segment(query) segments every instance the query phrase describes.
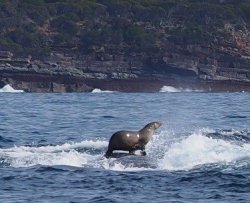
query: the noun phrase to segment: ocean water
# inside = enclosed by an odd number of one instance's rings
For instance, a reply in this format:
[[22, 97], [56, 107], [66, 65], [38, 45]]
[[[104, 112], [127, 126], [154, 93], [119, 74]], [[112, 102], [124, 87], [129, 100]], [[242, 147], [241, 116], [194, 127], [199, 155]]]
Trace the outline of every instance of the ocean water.
[[[214, 93], [178, 91], [174, 93], [133, 93], [103, 92], [98, 90], [90, 93], [46, 94], [18, 93], [0, 93], [0, 202], [144, 202], [250, 202], [250, 93]], [[150, 143], [146, 146], [147, 156], [129, 156], [107, 159], [103, 157], [107, 147], [109, 138], [117, 130], [139, 130], [150, 121], [159, 121], [164, 124], [156, 131]]]

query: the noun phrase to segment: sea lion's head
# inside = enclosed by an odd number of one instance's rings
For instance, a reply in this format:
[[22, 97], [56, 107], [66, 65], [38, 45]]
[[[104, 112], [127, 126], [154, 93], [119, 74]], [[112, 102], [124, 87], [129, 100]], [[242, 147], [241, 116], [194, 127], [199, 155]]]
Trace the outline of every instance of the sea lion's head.
[[145, 127], [148, 131], [152, 131], [153, 129], [153, 131], [159, 128], [162, 124], [159, 122], [150, 122], [152, 123], [148, 123], [144, 128], [145, 130]]

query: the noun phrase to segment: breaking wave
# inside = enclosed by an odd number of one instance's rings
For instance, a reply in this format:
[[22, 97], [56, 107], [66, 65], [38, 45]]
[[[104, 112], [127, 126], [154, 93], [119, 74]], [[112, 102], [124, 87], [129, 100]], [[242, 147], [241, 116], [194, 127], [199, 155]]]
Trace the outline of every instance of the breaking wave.
[[163, 86], [160, 90], [159, 92], [175, 93], [182, 92], [202, 92], [202, 90], [191, 89], [185, 88], [178, 88], [170, 86]]
[[2, 88], [0, 89], [0, 93], [21, 93], [25, 91], [21, 90], [16, 90], [13, 88], [8, 84], [6, 85]]
[[219, 138], [215, 138], [209, 137], [201, 132], [197, 132], [192, 134], [184, 139], [178, 142], [171, 144], [166, 152], [163, 157], [164, 158], [159, 159], [159, 167], [163, 169], [172, 170], [188, 170], [202, 165], [215, 164], [233, 164], [238, 161], [250, 157], [250, 143], [236, 143], [229, 140], [224, 140]]
[[103, 90], [96, 88], [93, 90], [92, 89], [92, 93], [113, 93], [116, 91], [104, 90]]
[[16, 146], [12, 148], [4, 149], [0, 149], [0, 159], [2, 164], [9, 165], [13, 167], [28, 167], [36, 165], [45, 165], [49, 166], [58, 165], [66, 165], [71, 166], [82, 167], [86, 165], [90, 161], [94, 158], [99, 156], [95, 153], [100, 149], [106, 147], [107, 143], [106, 141], [97, 141], [87, 140], [77, 143], [66, 143], [62, 145], [51, 146], [33, 147], [22, 146], [18, 147]]
[[[153, 140], [148, 144], [147, 149], [148, 156], [126, 156], [118, 158], [113, 158], [107, 159], [103, 157], [108, 145], [108, 141], [94, 140], [87, 140], [77, 143], [66, 143], [62, 145], [37, 147], [17, 146], [5, 149], [0, 149], [0, 166], [23, 167], [28, 167], [36, 165], [45, 165], [49, 166], [58, 165], [65, 165], [77, 167], [88, 167], [120, 171], [156, 170], [167, 170], [171, 171], [182, 170], [188, 170], [199, 167], [206, 166], [210, 164], [223, 165], [232, 165], [236, 168], [238, 163], [240, 165], [245, 164], [250, 164], [249, 160], [250, 156], [250, 143], [244, 139], [238, 139], [236, 143], [234, 139], [224, 139], [221, 135], [230, 137], [233, 133], [223, 133], [213, 132], [209, 132], [206, 130], [200, 130], [183, 137], [179, 137], [166, 131], [163, 131], [159, 134], [154, 136]], [[245, 133], [243, 137], [249, 137], [249, 133], [243, 132]]]

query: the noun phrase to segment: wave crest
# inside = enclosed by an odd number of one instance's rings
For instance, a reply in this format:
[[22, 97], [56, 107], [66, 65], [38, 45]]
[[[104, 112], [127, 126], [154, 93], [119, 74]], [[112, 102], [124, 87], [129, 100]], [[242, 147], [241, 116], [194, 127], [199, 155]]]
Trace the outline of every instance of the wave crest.
[[250, 145], [246, 144], [240, 145], [226, 141], [222, 139], [218, 139], [207, 137], [203, 132], [197, 132], [192, 134], [184, 139], [178, 142], [171, 144], [162, 159], [159, 159], [159, 168], [170, 170], [188, 170], [201, 165], [212, 164], [226, 163], [226, 164], [240, 160], [250, 156]]
[[13, 88], [8, 84], [6, 85], [2, 88], [0, 89], [0, 93], [21, 93], [25, 91], [21, 90], [16, 90]]
[[116, 91], [104, 90], [103, 90], [96, 88], [93, 90], [92, 89], [92, 93], [113, 93]]
[[57, 165], [65, 165], [72, 166], [81, 167], [85, 165], [94, 158], [99, 155], [93, 155], [89, 149], [102, 149], [101, 152], [107, 145], [107, 141], [91, 141], [93, 140], [87, 141], [88, 140], [77, 143], [66, 143], [62, 145], [51, 146], [33, 147], [29, 147], [23, 146], [6, 149], [0, 149], [0, 156], [3, 164], [7, 164], [13, 167], [28, 167], [36, 165], [46, 165], [50, 166]]
[[185, 88], [178, 88], [171, 86], [163, 86], [160, 90], [159, 92], [171, 93], [186, 92], [202, 92], [202, 90], [193, 89]]
[[[178, 136], [167, 131], [162, 131], [160, 134], [153, 136], [153, 140], [146, 146], [147, 150], [148, 156], [127, 156], [119, 158], [113, 158], [107, 159], [103, 157], [108, 145], [108, 141], [94, 140], [87, 140], [77, 143], [66, 143], [62, 145], [35, 147], [29, 147], [23, 146], [4, 149], [0, 149], [0, 165], [6, 165], [14, 167], [28, 167], [36, 165], [45, 165], [49, 166], [58, 165], [65, 165], [77, 167], [90, 167], [110, 170], [123, 171], [154, 170], [168, 170], [172, 171], [179, 170], [188, 170], [210, 164], [214, 164], [218, 165], [225, 164], [232, 164], [236, 167], [242, 165], [242, 160], [249, 160], [250, 154], [250, 144], [245, 139], [236, 141], [224, 138], [224, 133], [222, 137], [216, 131], [214, 134], [210, 131], [206, 130], [201, 130], [186, 136]], [[244, 132], [244, 136], [249, 136], [248, 132]], [[230, 137], [232, 133], [228, 133]]]

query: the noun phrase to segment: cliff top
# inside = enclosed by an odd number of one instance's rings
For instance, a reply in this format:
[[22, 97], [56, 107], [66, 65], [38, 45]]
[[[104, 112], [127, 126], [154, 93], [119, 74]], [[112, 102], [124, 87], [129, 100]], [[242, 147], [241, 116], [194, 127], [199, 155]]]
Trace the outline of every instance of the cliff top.
[[[213, 46], [218, 46], [222, 43], [232, 43], [232, 33], [237, 32], [244, 34], [248, 33], [250, 18], [250, 2], [246, 0], [210, 0], [206, 1], [194, 0], [73, 0], [8, 0], [10, 1], [0, 0], [0, 50], [10, 50], [16, 54], [23, 55], [31, 54], [34, 56], [46, 55], [54, 51], [70, 52], [86, 54], [93, 52], [101, 52], [104, 50], [110, 53], [114, 52], [124, 54], [130, 54], [133, 52], [151, 55], [166, 51], [166, 44], [169, 49], [171, 43], [183, 45], [193, 44], [197, 44]], [[236, 42], [235, 46], [243, 46]], [[242, 48], [246, 52], [249, 50]]]

